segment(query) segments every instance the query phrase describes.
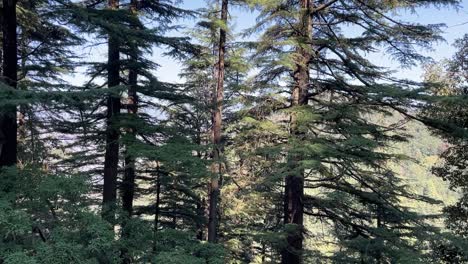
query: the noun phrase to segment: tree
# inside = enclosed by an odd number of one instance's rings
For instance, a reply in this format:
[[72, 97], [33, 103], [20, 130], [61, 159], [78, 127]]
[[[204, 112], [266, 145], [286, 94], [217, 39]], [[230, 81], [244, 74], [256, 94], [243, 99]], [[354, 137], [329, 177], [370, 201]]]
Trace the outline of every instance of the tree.
[[[130, 155], [125, 155], [125, 166], [124, 177], [122, 181], [122, 206], [125, 211], [131, 216], [133, 212], [133, 204], [135, 185], [135, 158]], [[126, 107], [129, 114], [136, 115], [138, 111], [138, 96], [137, 91], [138, 69], [136, 68], [137, 62], [138, 51], [137, 50], [136, 43], [132, 43], [129, 47], [132, 52], [130, 55], [131, 62], [131, 66], [128, 73], [128, 96], [127, 103]], [[130, 4], [130, 11], [134, 14], [132, 15], [137, 15], [138, 9], [138, 5], [136, 0], [132, 0]], [[133, 141], [135, 140], [135, 132], [133, 128], [129, 128], [130, 140]]]
[[[183, 62], [183, 70], [181, 76], [185, 81], [183, 86], [185, 94], [193, 99], [190, 104], [176, 105], [173, 111], [174, 116], [173, 120], [178, 120], [179, 125], [188, 130], [193, 143], [200, 146], [196, 156], [206, 161], [211, 159], [211, 173], [205, 176], [213, 177], [219, 188], [218, 195], [223, 189], [221, 183], [231, 185], [230, 169], [228, 169], [229, 157], [222, 155], [217, 159], [213, 159], [213, 115], [220, 109], [216, 102], [218, 79], [218, 74], [220, 29], [228, 26], [219, 18], [219, 8], [218, 3], [212, 1], [207, 9], [200, 10], [201, 19], [190, 32], [198, 51]], [[229, 50], [223, 51], [225, 55], [222, 63], [224, 67], [223, 79], [223, 99], [218, 103], [222, 105], [222, 115], [217, 117], [216, 124], [223, 123], [229, 128], [235, 118], [235, 104], [237, 103], [239, 90], [243, 87], [243, 81], [249, 68], [244, 59], [244, 49], [238, 43], [230, 42], [231, 39], [227, 33], [225, 42], [229, 42]], [[215, 213], [213, 221], [220, 217], [225, 220], [213, 226], [215, 234], [227, 234], [232, 227], [226, 223], [225, 206], [230, 206], [230, 197], [224, 197], [216, 202], [216, 212], [208, 212], [208, 218], [210, 213]], [[210, 188], [207, 190], [197, 190], [200, 197], [198, 206], [201, 219], [205, 218], [204, 211], [206, 196], [211, 197], [210, 191], [214, 189]], [[225, 143], [229, 142], [230, 136], [229, 132], [223, 132], [223, 136], [219, 135], [219, 151], [225, 153]], [[204, 239], [206, 225], [197, 227], [199, 239]], [[225, 237], [219, 236], [220, 241], [224, 241]], [[220, 169], [221, 171], [214, 173], [214, 169]]]
[[213, 109], [212, 126], [213, 148], [212, 157], [214, 162], [212, 166], [213, 175], [215, 175], [210, 184], [209, 197], [208, 236], [208, 241], [214, 243], [217, 241], [218, 218], [218, 207], [220, 191], [220, 184], [222, 172], [222, 165], [221, 161], [222, 157], [222, 112], [224, 96], [225, 61], [228, 12], [228, 0], [222, 0], [221, 2], [218, 51], [218, 59], [215, 72], [216, 76], [216, 88], [213, 92]]
[[[398, 112], [405, 114], [418, 96], [417, 84], [394, 78], [388, 71], [371, 63], [363, 54], [376, 51], [378, 45], [385, 46], [385, 52], [407, 67], [424, 59], [416, 50], [417, 46], [428, 47], [431, 42], [439, 39], [437, 25], [428, 26], [396, 20], [384, 14], [401, 9], [436, 4], [453, 4], [457, 1], [434, 1], [426, 2], [400, 1], [391, 3], [355, 1], [249, 1], [259, 6], [260, 14], [257, 25], [251, 32], [264, 32], [257, 46], [258, 65], [261, 69], [258, 79], [258, 86], [263, 85], [264, 89], [281, 94], [289, 93], [291, 99], [288, 105], [280, 101], [274, 112], [290, 133], [270, 148], [271, 153], [276, 149], [281, 165], [277, 167], [275, 178], [285, 180], [283, 217], [286, 242], [283, 248], [282, 263], [300, 263], [303, 253], [304, 226], [303, 222], [304, 214], [325, 221], [329, 221], [346, 233], [345, 238], [351, 242], [359, 238], [381, 237], [387, 243], [394, 243], [372, 227], [375, 213], [369, 214], [362, 211], [362, 207], [371, 207], [378, 211], [382, 204], [391, 207], [398, 207], [395, 198], [412, 196], [398, 188], [385, 188], [387, 162], [399, 156], [379, 151], [393, 142], [404, 140], [400, 132], [393, 136], [391, 131], [398, 131], [398, 124], [384, 125], [368, 120], [367, 116], [379, 113], [389, 115]], [[408, 225], [417, 225], [411, 214], [401, 213]], [[348, 257], [360, 259], [367, 252], [362, 247], [357, 253]], [[357, 34], [351, 34], [344, 30], [351, 25], [361, 29]], [[289, 114], [288, 123], [281, 114]], [[302, 195], [304, 189], [310, 189], [309, 194]], [[378, 259], [382, 252], [372, 257]], [[390, 254], [382, 258], [392, 258]]]
[[[17, 27], [16, 0], [3, 0], [1, 25], [2, 31], [2, 82], [11, 89], [15, 89], [17, 85], [17, 63], [18, 65], [17, 56], [18, 52], [16, 31]], [[17, 160], [17, 144], [16, 105], [11, 105], [3, 108], [0, 114], [0, 167], [11, 166], [15, 165]]]
[[[299, 228], [288, 235], [287, 239], [289, 247], [284, 249], [282, 253], [282, 263], [302, 263], [302, 256], [298, 251], [303, 250], [303, 243], [302, 230], [304, 222], [304, 209], [303, 205], [304, 197], [304, 181], [303, 177], [304, 171], [298, 168], [301, 157], [295, 154], [291, 154], [288, 158], [287, 165], [292, 174], [285, 176], [284, 205], [284, 225], [293, 224]], [[309, 49], [306, 43], [311, 43], [313, 22], [312, 17], [313, 3], [308, 0], [302, 0], [299, 4], [299, 20], [297, 28], [298, 34], [297, 39], [305, 43], [301, 43], [296, 47], [295, 62], [292, 75], [293, 81], [293, 86], [291, 92], [290, 107], [294, 108], [298, 108], [308, 104], [307, 100], [308, 88], [310, 84], [309, 77], [309, 64], [311, 60], [311, 54]], [[302, 133], [299, 128], [297, 113], [292, 112], [290, 116], [290, 133], [293, 138], [300, 138]], [[305, 46], [301, 46], [301, 44], [306, 44]]]
[[50, 146], [59, 142], [52, 135], [45, 132], [54, 130], [48, 117], [52, 112], [47, 102], [51, 97], [47, 95], [53, 94], [58, 95], [59, 91], [64, 91], [65, 82], [64, 75], [74, 72], [74, 62], [77, 54], [73, 51], [73, 47], [77, 47], [82, 41], [68, 27], [63, 24], [69, 17], [61, 11], [61, 6], [57, 2], [39, 1], [19, 1], [16, 8], [22, 11], [18, 14], [18, 56], [19, 60], [18, 67], [17, 97], [18, 107], [18, 163], [23, 165], [28, 164], [43, 164], [51, 161]]
[[464, 98], [467, 92], [466, 86], [468, 81], [467, 77], [468, 47], [468, 34], [454, 43], [458, 50], [452, 58], [444, 63], [430, 65], [426, 70], [425, 78], [429, 89], [439, 98], [427, 107], [424, 113], [424, 117], [436, 119], [443, 123], [447, 123], [451, 126], [458, 129], [437, 131], [436, 132], [444, 137], [450, 145], [441, 155], [443, 162], [433, 168], [433, 173], [448, 182], [451, 190], [459, 191], [461, 196], [456, 204], [444, 207], [444, 213], [446, 225], [458, 238], [458, 242], [450, 241], [441, 244], [438, 248], [439, 253], [446, 263], [461, 263], [467, 259], [463, 243], [459, 243], [467, 237], [468, 212], [467, 207], [468, 184], [464, 176], [466, 168], [466, 151], [467, 149], [466, 138], [463, 133], [457, 133], [461, 129], [467, 129], [466, 103]]
[[[119, 155], [119, 133], [118, 120], [120, 113], [121, 106], [120, 103], [120, 97], [110, 94], [107, 99], [107, 116], [106, 139], [106, 146], [104, 166], [103, 204], [102, 214], [105, 219], [111, 223], [114, 223], [114, 211], [116, 207], [117, 189], [117, 179]], [[110, 88], [118, 86], [120, 83], [120, 56], [119, 39], [111, 33], [109, 34], [108, 49], [108, 64], [107, 69], [108, 77], [107, 84]], [[119, 0], [109, 0], [109, 9], [114, 10], [118, 9], [119, 4]]]

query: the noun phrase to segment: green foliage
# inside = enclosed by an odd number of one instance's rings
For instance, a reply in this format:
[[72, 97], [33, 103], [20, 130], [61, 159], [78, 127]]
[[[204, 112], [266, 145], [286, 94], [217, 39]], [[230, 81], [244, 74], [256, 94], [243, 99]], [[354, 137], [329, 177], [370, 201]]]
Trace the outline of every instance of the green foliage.
[[98, 259], [107, 259], [111, 264], [114, 257], [111, 252], [115, 250], [114, 234], [100, 218], [90, 211], [84, 196], [87, 184], [81, 177], [75, 175], [72, 177], [50, 174], [38, 168], [29, 167], [16, 170], [3, 170], [0, 174], [3, 182], [10, 182], [8, 189], [3, 189], [0, 193], [0, 202], [2, 209], [0, 229], [2, 234], [0, 257], [8, 263], [15, 263], [23, 261], [27, 263], [98, 263]]
[[[0, 263], [81, 263], [85, 264], [120, 263], [278, 263], [285, 249], [303, 255], [306, 263], [463, 263], [467, 256], [468, 191], [466, 177], [466, 84], [467, 36], [455, 43], [459, 49], [454, 58], [441, 65], [429, 65], [425, 85], [395, 78], [390, 70], [373, 64], [366, 54], [382, 51], [406, 68], [428, 59], [419, 53], [441, 39], [441, 25], [423, 25], [394, 19], [393, 15], [400, 10], [415, 11], [418, 7], [453, 5], [457, 0], [393, 1], [315, 1], [312, 9], [299, 7], [299, 1], [275, 0], [231, 0], [229, 5], [240, 5], [258, 12], [257, 24], [247, 32], [257, 37], [253, 42], [239, 43], [232, 24], [219, 20], [219, 1], [207, 1], [207, 8], [195, 12], [178, 7], [178, 1], [120, 1], [118, 9], [109, 8], [103, 1], [18, 1], [18, 90], [13, 89], [0, 82], [0, 111], [12, 106], [18, 106], [18, 162], [15, 168], [0, 167]], [[111, 225], [101, 217], [102, 178], [108, 128], [118, 133], [117, 174], [117, 207], [123, 205], [125, 191], [131, 190], [132, 213], [115, 207], [116, 221]], [[223, 110], [222, 156], [217, 160], [213, 159], [211, 139], [213, 92], [216, 85], [216, 48], [220, 28], [228, 32]], [[209, 203], [207, 184], [214, 176], [210, 169], [214, 163], [221, 165], [223, 172], [219, 216], [219, 244], [205, 242], [206, 210]], [[299, 201], [304, 210], [304, 224], [285, 223], [285, 181], [291, 177], [300, 181], [305, 190]], [[153, 47], [161, 49], [164, 55], [182, 62], [181, 84], [162, 82], [154, 76], [159, 64], [152, 56]], [[98, 55], [111, 37], [117, 41], [119, 84], [112, 87], [106, 81], [112, 64]], [[177, 19], [195, 16], [198, 21], [183, 37], [176, 37]], [[120, 101], [122, 107], [115, 116], [106, 115], [108, 97]], [[292, 237], [304, 238], [304, 249], [293, 249], [287, 240]], [[415, 119], [437, 130], [448, 142], [433, 135]], [[292, 95], [300, 85], [303, 103], [295, 103]], [[91, 56], [82, 57], [85, 47], [94, 49]], [[73, 74], [85, 77], [84, 83], [76, 83]], [[441, 213], [446, 217], [446, 230], [442, 228]], [[126, 179], [131, 168], [136, 179]], [[311, 30], [305, 24], [306, 18], [312, 19]], [[460, 198], [446, 187], [452, 190], [461, 190]], [[443, 161], [437, 160], [442, 151]]]
[[225, 251], [221, 245], [207, 244], [194, 239], [190, 233], [173, 230], [168, 229], [157, 233], [156, 246], [157, 253], [154, 259], [155, 263], [164, 263], [168, 262], [173, 263], [201, 263], [218, 264], [225, 263], [224, 259]]

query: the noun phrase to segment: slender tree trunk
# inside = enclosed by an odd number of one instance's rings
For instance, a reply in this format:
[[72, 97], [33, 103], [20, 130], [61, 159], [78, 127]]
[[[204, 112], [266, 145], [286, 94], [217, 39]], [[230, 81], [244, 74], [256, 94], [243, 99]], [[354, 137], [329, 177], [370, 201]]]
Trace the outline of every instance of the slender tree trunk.
[[[3, 0], [3, 5], [1, 17], [2, 25], [2, 31], [3, 37], [2, 41], [3, 59], [2, 58], [3, 66], [2, 81], [11, 87], [16, 88], [17, 86], [17, 37], [16, 30], [17, 26], [16, 9], [16, 0]], [[0, 114], [0, 168], [4, 166], [12, 166], [16, 164], [17, 160], [17, 139], [16, 106], [10, 106], [6, 107], [2, 106]]]
[[[384, 220], [384, 214], [383, 209], [381, 205], [378, 205], [377, 210], [377, 227], [380, 231], [381, 233], [385, 225]], [[381, 238], [377, 238], [378, 247], [378, 251], [376, 255], [376, 263], [379, 264], [383, 263], [383, 254], [384, 244], [382, 239]]]
[[[135, 156], [128, 151], [128, 146], [127, 144], [125, 154], [125, 162], [124, 175], [121, 188], [122, 192], [122, 207], [124, 212], [126, 212], [128, 218], [132, 218], [136, 176], [135, 169]], [[137, 116], [138, 106], [137, 85], [138, 75], [136, 67], [137, 59], [137, 45], [134, 41], [129, 43], [130, 51], [130, 62], [128, 78], [128, 88], [127, 109], [129, 117], [136, 118]], [[129, 144], [133, 144], [136, 139], [136, 133], [135, 128], [131, 125], [127, 129]], [[124, 264], [132, 263], [132, 259], [126, 248], [121, 250], [122, 262]], [[130, 236], [131, 230], [129, 230], [126, 218], [122, 224], [122, 237], [125, 238]], [[137, 18], [137, 0], [131, 0], [130, 7], [130, 12]]]
[[[135, 173], [135, 157], [127, 152], [126, 151], [125, 158], [125, 167], [124, 176], [122, 184], [122, 202], [123, 210], [131, 217], [133, 210], [133, 205], [135, 185], [136, 174]], [[131, 43], [130, 49], [135, 49], [130, 56], [129, 79], [129, 83], [127, 104], [127, 108], [128, 112], [131, 116], [137, 118], [138, 106], [137, 83], [138, 75], [136, 67], [137, 60], [136, 49], [136, 43]], [[135, 129], [130, 127], [127, 132], [128, 132], [130, 138], [129, 141], [131, 143], [135, 141], [136, 137], [135, 133]], [[136, 17], [137, 8], [137, 4], [136, 0], [131, 0], [131, 11]]]
[[[115, 221], [116, 195], [119, 154], [119, 137], [118, 118], [121, 106], [119, 96], [110, 94], [107, 99], [107, 118], [106, 141], [104, 172], [103, 203], [102, 210], [103, 218], [113, 224]], [[108, 86], [109, 88], [117, 86], [120, 84], [120, 78], [119, 74], [120, 68], [119, 39], [111, 32], [109, 33], [108, 48]], [[109, 0], [108, 5], [110, 9], [118, 9], [119, 4], [119, 0]]]
[[0, 76], [3, 76], [3, 48], [4, 50], [3, 41], [3, 27], [4, 29], [3, 22], [3, 18], [4, 16], [2, 12], [0, 18], [0, 43], [1, 41], [0, 50]]
[[[205, 230], [207, 226], [206, 221], [205, 223], [206, 211], [206, 199], [201, 197], [198, 197], [196, 208], [197, 215], [199, 219], [196, 224], [197, 239], [201, 241], [205, 240]], [[197, 138], [196, 142], [198, 146], [202, 146], [203, 142], [202, 141], [202, 136], [203, 132], [201, 130], [202, 124], [197, 123]], [[197, 156], [199, 159], [203, 159], [203, 156], [201, 151], [197, 151]]]
[[157, 249], [156, 236], [159, 227], [160, 207], [160, 200], [161, 186], [160, 171], [160, 167], [159, 162], [157, 162], [156, 179], [156, 194], [155, 209], [154, 228], [154, 235], [153, 252], [156, 252]]
[[[205, 234], [204, 230], [205, 232], [206, 223], [197, 221], [196, 227], [197, 231], [197, 239], [201, 241], [204, 240]], [[200, 199], [197, 203], [196, 207], [197, 215], [201, 218], [199, 219], [204, 219], [205, 213], [205, 199]]]
[[[290, 173], [285, 180], [284, 205], [284, 225], [291, 224], [295, 225], [296, 229], [288, 233], [287, 240], [287, 246], [282, 252], [282, 264], [293, 264], [302, 263], [303, 235], [303, 217], [304, 181], [304, 173], [302, 169], [296, 169], [299, 167], [300, 155], [294, 154], [290, 154], [288, 162], [289, 163]], [[291, 103], [291, 107], [297, 107], [308, 103], [307, 96], [309, 84], [309, 62], [311, 58], [310, 51], [307, 47], [298, 47], [296, 51], [298, 57], [293, 74], [294, 84], [292, 90]], [[300, 7], [303, 13], [300, 22], [302, 38], [308, 43], [311, 39], [312, 29], [311, 8], [313, 0], [300, 0]], [[298, 129], [297, 116], [294, 112], [290, 117], [290, 135], [300, 140], [301, 133]]]
[[218, 215], [218, 207], [220, 192], [220, 183], [222, 171], [221, 168], [222, 167], [220, 158], [222, 149], [221, 142], [222, 134], [222, 111], [224, 96], [224, 89], [225, 61], [226, 39], [227, 32], [226, 31], [228, 11], [228, 0], [221, 0], [221, 20], [224, 24], [220, 29], [220, 34], [218, 50], [217, 79], [216, 92], [215, 90], [213, 101], [214, 109], [212, 118], [213, 150], [212, 157], [213, 155], [213, 161], [212, 171], [215, 176], [211, 181], [209, 193], [209, 207], [208, 230], [208, 242], [217, 243]]
[[[28, 157], [27, 152], [27, 145], [28, 139], [26, 123], [26, 118], [28, 107], [25, 103], [18, 106], [17, 119], [17, 131], [18, 145], [17, 147], [18, 163], [34, 162], [35, 150], [33, 127], [32, 121], [30, 124], [30, 138], [29, 138], [31, 146], [30, 151], [32, 157]], [[27, 48], [28, 44], [26, 39], [29, 39], [28, 33], [23, 33], [17, 37], [22, 40], [17, 43], [19, 55], [18, 53], [18, 57], [22, 59], [18, 60], [19, 68], [17, 79], [19, 81], [27, 77], [27, 73], [26, 66], [28, 53]], [[29, 115], [30, 120], [32, 115]], [[27, 159], [30, 158], [30, 160]]]

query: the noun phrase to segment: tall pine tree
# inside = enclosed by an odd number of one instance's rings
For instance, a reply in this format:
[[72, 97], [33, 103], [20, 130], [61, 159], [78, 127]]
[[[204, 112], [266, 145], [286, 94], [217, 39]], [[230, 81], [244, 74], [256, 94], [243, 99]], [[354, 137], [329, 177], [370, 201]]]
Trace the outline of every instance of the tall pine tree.
[[[1, 25], [2, 33], [2, 82], [11, 89], [15, 89], [17, 86], [17, 79], [18, 61], [17, 56], [18, 52], [17, 41], [17, 25], [16, 0], [4, 0], [2, 3], [2, 27]], [[0, 117], [0, 167], [11, 166], [15, 165], [17, 160], [17, 123], [16, 104], [1, 108]]]
[[[302, 263], [304, 232], [304, 215], [332, 223], [344, 233], [340, 235], [352, 245], [360, 239], [367, 240], [345, 262], [355, 258], [365, 261], [370, 253], [365, 249], [372, 239], [378, 237], [400, 249], [405, 248], [380, 231], [381, 225], [375, 229], [374, 221], [378, 221], [382, 206], [399, 208], [398, 197], [413, 197], [391, 180], [393, 187], [386, 188], [384, 183], [393, 175], [386, 172], [386, 164], [399, 156], [380, 151], [393, 142], [404, 140], [404, 136], [396, 136], [392, 134], [399, 125], [382, 125], [370, 119], [369, 115], [382, 114], [393, 114], [397, 111], [405, 114], [418, 96], [418, 85], [394, 78], [389, 71], [375, 65], [365, 57], [364, 53], [377, 51], [376, 46], [385, 46], [385, 52], [407, 67], [425, 58], [417, 53], [416, 46], [427, 47], [434, 41], [440, 39], [437, 25], [423, 25], [396, 20], [386, 13], [407, 8], [413, 9], [425, 5], [453, 4], [457, 1], [432, 1], [426, 2], [400, 1], [389, 3], [382, 1], [249, 1], [258, 5], [260, 12], [258, 23], [253, 32], [262, 31], [263, 35], [257, 45], [257, 55], [259, 67], [258, 84], [273, 92], [285, 93], [289, 91], [290, 101], [287, 105], [281, 104], [277, 106], [276, 116], [290, 133], [270, 150], [278, 152], [278, 161], [283, 163], [275, 169], [276, 179], [284, 179], [285, 186], [283, 195], [285, 243], [282, 250], [282, 263]], [[418, 228], [417, 217], [400, 209], [386, 211], [407, 219], [399, 222], [409, 227], [401, 227], [401, 231], [414, 228], [414, 232], [404, 234], [409, 237], [425, 237], [432, 229]], [[394, 254], [381, 252], [372, 256], [373, 260], [394, 259]], [[418, 251], [414, 249], [415, 258], [422, 259]], [[362, 207], [368, 207], [372, 212], [362, 211]], [[285, 120], [284, 114], [289, 115], [289, 121]], [[360, 28], [351, 32], [348, 28]], [[397, 237], [404, 238], [401, 232]]]

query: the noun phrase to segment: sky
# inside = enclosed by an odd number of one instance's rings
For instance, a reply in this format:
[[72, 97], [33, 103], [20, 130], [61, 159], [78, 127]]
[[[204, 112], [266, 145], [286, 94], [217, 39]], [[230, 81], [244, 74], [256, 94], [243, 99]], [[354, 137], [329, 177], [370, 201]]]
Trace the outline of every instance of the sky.
[[[468, 0], [463, 0], [458, 8], [438, 8], [434, 7], [418, 9], [415, 13], [408, 12], [400, 13], [398, 18], [401, 20], [416, 22], [423, 24], [447, 24], [442, 35], [446, 40], [435, 44], [432, 51], [426, 51], [422, 50], [421, 53], [432, 58], [437, 61], [451, 57], [454, 53], [456, 49], [452, 45], [456, 39], [461, 37], [465, 34], [468, 34]], [[386, 66], [396, 71], [395, 75], [400, 78], [411, 79], [409, 80], [420, 81], [423, 74], [421, 65], [408, 69], [401, 69], [396, 62], [384, 54], [381, 53], [377, 54], [370, 54], [368, 58], [374, 63], [381, 66]], [[180, 82], [179, 74], [181, 66], [171, 58], [161, 56], [162, 50], [155, 50], [153, 57], [154, 61], [159, 63], [161, 67], [157, 70], [156, 74], [160, 80], [171, 82]], [[232, 7], [229, 13], [230, 18], [233, 23], [235, 32], [239, 32], [251, 26], [255, 23], [256, 14], [244, 8], [240, 8]], [[185, 0], [180, 6], [187, 9], [192, 9], [203, 8], [205, 4], [205, 0]], [[193, 26], [196, 20], [183, 20], [178, 22], [188, 27]], [[172, 33], [176, 35], [182, 35], [184, 31]]]

